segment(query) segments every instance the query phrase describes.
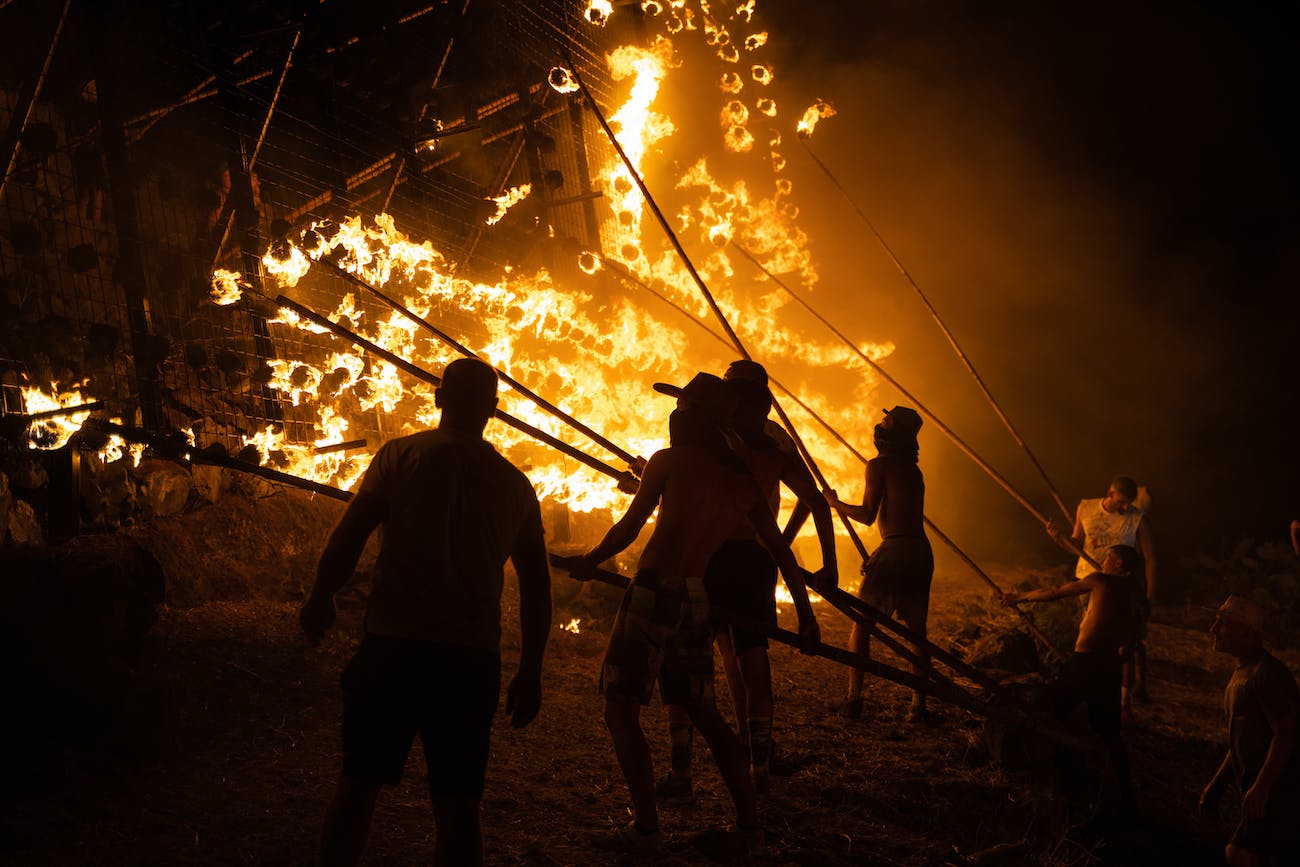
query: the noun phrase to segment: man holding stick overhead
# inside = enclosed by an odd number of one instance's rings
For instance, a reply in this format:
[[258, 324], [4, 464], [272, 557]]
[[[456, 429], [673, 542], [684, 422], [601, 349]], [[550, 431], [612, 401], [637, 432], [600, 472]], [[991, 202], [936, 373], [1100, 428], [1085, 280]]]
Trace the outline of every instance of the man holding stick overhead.
[[596, 546], [574, 564], [574, 578], [589, 576], [600, 563], [629, 547], [657, 507], [655, 527], [642, 552], [635, 577], [626, 591], [609, 640], [601, 677], [606, 722], [633, 802], [634, 822], [616, 841], [633, 850], [656, 850], [661, 846], [650, 751], [640, 723], [640, 707], [649, 703], [657, 679], [663, 702], [687, 707], [692, 722], [709, 743], [736, 808], [738, 825], [750, 843], [762, 840], [755, 793], [740, 740], [720, 715], [714, 701], [712, 635], [708, 599], [703, 580], [710, 559], [741, 522], [748, 520], [776, 556], [796, 604], [802, 640], [811, 644], [820, 637], [801, 574], [753, 477], [725, 443], [722, 430], [730, 421], [735, 401], [720, 378], [700, 372], [683, 388], [659, 384], [655, 389], [678, 395], [678, 407], [669, 420], [671, 446], [655, 453], [646, 464], [640, 486], [626, 513]]
[[315, 585], [300, 613], [301, 626], [315, 644], [335, 621], [334, 594], [346, 584], [372, 531], [383, 526], [376, 576], [367, 607], [364, 639], [343, 675], [343, 768], [323, 825], [320, 864], [356, 864], [362, 856], [380, 786], [398, 784], [416, 733], [422, 741], [436, 826], [434, 865], [471, 865], [484, 863], [479, 821], [492, 720], [499, 701], [501, 596], [505, 560], [511, 559], [519, 581], [521, 646], [519, 670], [508, 688], [506, 706], [513, 727], [524, 727], [536, 717], [541, 703], [541, 664], [551, 619], [550, 580], [538, 499], [528, 479], [482, 439], [483, 431], [497, 404], [497, 375], [490, 365], [465, 357], [448, 364], [434, 398], [442, 414], [437, 428], [388, 441], [378, 452], [322, 554]]
[[[929, 597], [934, 565], [932, 550], [924, 529], [924, 479], [918, 465], [919, 446], [916, 438], [923, 420], [912, 408], [898, 406], [884, 412], [883, 421], [874, 428], [874, 441], [879, 455], [866, 463], [864, 501], [858, 505], [842, 502], [833, 490], [825, 493], [830, 506], [844, 515], [867, 525], [877, 525], [883, 541], [864, 566], [864, 577], [859, 589], [859, 597], [888, 616], [897, 616], [909, 629], [925, 637]], [[849, 718], [861, 717], [863, 672], [855, 669], [850, 672], [849, 691], [840, 713]], [[869, 631], [855, 622], [850, 639], [850, 649], [863, 654], [869, 654]], [[908, 721], [922, 722], [927, 718], [925, 693], [915, 690], [907, 717]], [[914, 671], [920, 678], [929, 676], [929, 651], [924, 645], [914, 645]]]

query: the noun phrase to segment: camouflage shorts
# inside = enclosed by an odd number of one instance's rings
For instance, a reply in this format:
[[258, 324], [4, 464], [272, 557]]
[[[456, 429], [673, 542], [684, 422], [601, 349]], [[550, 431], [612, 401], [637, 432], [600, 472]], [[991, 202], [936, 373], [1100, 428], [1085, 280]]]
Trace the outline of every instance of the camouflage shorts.
[[712, 701], [714, 667], [708, 599], [702, 578], [680, 578], [649, 569], [639, 572], [625, 593], [611, 633], [603, 662], [600, 689], [606, 697], [636, 701], [643, 705], [650, 704], [655, 681], [659, 680], [661, 700], [666, 704], [691, 705], [702, 699]]

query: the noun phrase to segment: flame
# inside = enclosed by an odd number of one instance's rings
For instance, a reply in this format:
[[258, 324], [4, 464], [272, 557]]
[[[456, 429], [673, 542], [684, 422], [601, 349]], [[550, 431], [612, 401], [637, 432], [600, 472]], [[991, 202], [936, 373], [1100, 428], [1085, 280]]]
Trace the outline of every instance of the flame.
[[819, 98], [806, 110], [797, 125], [797, 132], [800, 137], [807, 138], [811, 136], [817, 124], [821, 120], [835, 116], [837, 112], [832, 104]]
[[486, 224], [490, 226], [499, 222], [512, 207], [530, 195], [532, 188], [532, 184], [524, 184], [510, 189], [503, 195], [486, 199], [495, 203], [497, 207], [496, 213], [486, 219]]
[[607, 22], [609, 18], [613, 13], [613, 6], [611, 0], [590, 0], [584, 12], [584, 17], [591, 23], [602, 26]]
[[217, 305], [226, 306], [236, 303], [242, 296], [242, 287], [248, 284], [241, 283], [241, 274], [217, 268], [212, 275], [210, 297]]
[[[459, 315], [476, 323], [474, 333], [454, 335], [468, 349], [635, 455], [649, 455], [666, 444], [667, 400], [649, 389], [652, 381], [681, 381], [693, 369], [720, 370], [735, 353], [713, 343], [639, 287], [644, 286], [701, 321], [712, 317], [695, 284], [655, 225], [643, 226], [644, 198], [613, 148], [589, 147], [593, 176], [610, 210], [601, 227], [601, 248], [581, 251], [564, 281], [544, 270], [506, 269], [497, 277], [478, 281], [462, 275], [431, 243], [411, 239], [387, 213], [314, 223], [262, 260], [267, 286], [308, 286], [323, 315], [434, 374], [457, 355], [405, 317], [354, 293], [321, 294], [338, 280], [311, 276], [312, 265], [324, 257], [444, 328]], [[660, 28], [646, 46], [621, 46], [604, 57], [619, 97], [607, 119], [630, 162], [671, 204], [675, 224], [703, 279], [751, 352], [850, 440], [868, 441], [875, 414], [867, 412], [874, 380], [854, 353], [833, 341], [816, 338], [783, 293], [767, 282], [731, 246], [740, 244], [772, 272], [810, 291], [820, 280], [793, 196], [777, 131], [755, 134], [754, 120], [780, 117], [777, 101], [767, 96], [742, 97], [747, 87], [738, 49], [745, 48], [750, 79], [761, 88], [772, 81], [766, 32], [748, 32], [755, 6], [661, 0], [643, 4], [648, 27]], [[334, 338], [311, 342], [329, 346], [311, 357], [272, 363], [272, 387], [315, 414], [313, 443], [287, 443], [283, 430], [269, 427], [247, 438], [268, 465], [343, 488], [354, 484], [382, 439], [437, 424], [430, 386], [411, 382], [390, 363]], [[716, 83], [718, 118], [717, 156], [702, 156], [674, 173], [675, 187], [664, 181], [654, 160], [675, 126], [660, 104], [662, 91], [679, 76], [684, 57], [704, 58], [712, 67], [696, 80]], [[497, 449], [525, 469], [539, 496], [578, 512], [611, 510], [627, 502], [610, 479], [495, 422], [485, 432]], [[851, 491], [861, 478], [861, 466], [792, 404], [786, 406], [832, 483]], [[500, 409], [613, 464], [614, 459], [514, 391], [501, 391]], [[383, 432], [364, 452], [315, 451], [374, 429], [377, 412]], [[741, 178], [721, 161], [765, 145], [760, 171]], [[571, 93], [579, 86], [571, 71], [555, 66], [547, 76], [553, 90]], [[282, 309], [274, 327], [323, 330]], [[526, 194], [521, 186], [494, 200], [502, 214]], [[679, 53], [673, 40], [697, 39], [712, 51]], [[891, 344], [862, 346], [874, 360], [890, 354]], [[226, 274], [224, 285], [238, 285], [239, 276]]]
[[573, 618], [560, 627], [563, 631], [569, 632], [573, 634], [580, 634], [580, 618]]
[[[45, 450], [61, 449], [90, 416], [90, 411], [79, 411], [34, 422], [28, 427], [27, 435], [33, 447]], [[77, 406], [94, 400], [82, 396], [79, 385], [63, 390], [59, 389], [58, 383], [51, 383], [52, 394], [48, 394], [34, 387], [19, 387], [27, 414], [33, 414]]]

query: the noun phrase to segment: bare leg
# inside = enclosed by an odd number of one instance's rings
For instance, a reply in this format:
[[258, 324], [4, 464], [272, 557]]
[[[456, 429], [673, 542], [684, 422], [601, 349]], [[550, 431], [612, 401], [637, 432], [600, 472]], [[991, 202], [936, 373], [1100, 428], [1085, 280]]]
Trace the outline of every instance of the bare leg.
[[756, 793], [748, 772], [748, 764], [739, 738], [720, 715], [715, 704], [711, 698], [696, 702], [691, 708], [691, 717], [697, 729], [709, 744], [720, 772], [736, 807], [738, 825], [742, 828], [757, 828], [759, 824]]
[[480, 803], [478, 798], [436, 799], [434, 805], [436, 836], [434, 863], [435, 867], [457, 867], [464, 865], [479, 867], [483, 864], [483, 848], [480, 824]]
[[737, 720], [736, 731], [743, 737], [747, 729], [748, 709], [747, 682], [736, 656], [730, 629], [724, 626], [718, 632], [715, 641], [722, 658], [724, 670], [732, 698]]
[[761, 646], [747, 649], [738, 658], [738, 668], [744, 681], [746, 701], [745, 725], [741, 730], [741, 737], [748, 737], [750, 759], [757, 779], [766, 777], [770, 763], [772, 722], [774, 707], [769, 656], [766, 648]]
[[[847, 699], [841, 710], [841, 715], [851, 718], [857, 718], [861, 715], [862, 701], [862, 688], [864, 680], [864, 672], [855, 668], [850, 668], [848, 674], [848, 692]], [[856, 623], [852, 628], [849, 643], [850, 651], [864, 655], [869, 656], [869, 648], [870, 632], [861, 625]]]
[[637, 829], [646, 833], [658, 830], [657, 808], [655, 803], [653, 769], [651, 754], [640, 723], [640, 705], [634, 701], [606, 697], [604, 714], [607, 727], [611, 735], [616, 755], [630, 792]]
[[[929, 648], [925, 645], [919, 643], [910, 645], [917, 659], [912, 665], [912, 671], [918, 677], [928, 679], [931, 672]], [[918, 633], [923, 639], [927, 634], [927, 611], [923, 609], [918, 613], [912, 613], [905, 618], [900, 615], [900, 619], [911, 631]], [[908, 715], [909, 721], [923, 721], [926, 716], [926, 692], [915, 689]]]
[[380, 788], [380, 784], [362, 783], [341, 774], [335, 792], [326, 812], [320, 845], [320, 864], [324, 867], [349, 867], [359, 863], [367, 841], [374, 808]]
[[1146, 702], [1150, 701], [1147, 686], [1147, 676], [1148, 672], [1145, 642], [1138, 642], [1134, 650], [1134, 670], [1133, 689], [1134, 695], [1139, 702]]
[[657, 784], [656, 793], [667, 796], [685, 795], [691, 793], [692, 761], [694, 728], [691, 722], [689, 711], [685, 706], [673, 704], [666, 705], [669, 722], [670, 750], [670, 760], [671, 768], [669, 777]]

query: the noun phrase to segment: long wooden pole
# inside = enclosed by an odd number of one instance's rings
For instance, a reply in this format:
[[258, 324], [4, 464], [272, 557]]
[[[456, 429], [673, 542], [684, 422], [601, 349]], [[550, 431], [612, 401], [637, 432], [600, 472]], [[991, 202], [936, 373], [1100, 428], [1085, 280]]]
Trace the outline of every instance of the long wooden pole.
[[990, 391], [949, 328], [919, 285], [869, 218], [849, 195], [847, 191], [830, 170], [813, 151], [808, 142], [808, 136], [800, 134], [799, 138], [807, 154], [828, 178], [854, 210], [886, 253], [894, 265], [915, 292], [984, 396], [1015, 442], [1025, 453], [1039, 474], [1066, 519], [1071, 520], [1073, 516], [1041, 464]]
[[21, 145], [21, 138], [29, 123], [49, 73], [50, 67], [54, 58], [71, 4], [71, 0], [65, 0], [54, 29], [42, 67], [30, 90], [30, 95], [13, 112], [6, 143], [9, 150], [3, 175], [0, 179], [0, 196], [2, 196], [14, 167]]

